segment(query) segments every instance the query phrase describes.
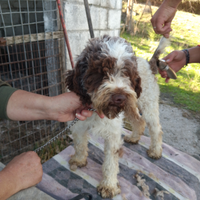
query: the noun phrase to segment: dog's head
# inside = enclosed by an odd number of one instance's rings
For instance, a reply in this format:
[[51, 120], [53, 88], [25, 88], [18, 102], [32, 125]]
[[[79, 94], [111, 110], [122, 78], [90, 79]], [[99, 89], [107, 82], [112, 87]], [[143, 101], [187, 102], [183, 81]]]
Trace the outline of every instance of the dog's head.
[[93, 104], [93, 107], [98, 111], [96, 112], [103, 113], [107, 117], [111, 119], [117, 117], [120, 112], [126, 110], [128, 104], [132, 101], [136, 101], [139, 97], [142, 90], [141, 87], [141, 80], [138, 74], [137, 69], [137, 65], [136, 58], [133, 52], [130, 44], [123, 39], [118, 37], [113, 37], [105, 36], [101, 38], [95, 38], [90, 40], [87, 46], [78, 57], [75, 68], [72, 70], [67, 71], [66, 81], [66, 85], [68, 89], [74, 92], [79, 95], [81, 100], [83, 104]]

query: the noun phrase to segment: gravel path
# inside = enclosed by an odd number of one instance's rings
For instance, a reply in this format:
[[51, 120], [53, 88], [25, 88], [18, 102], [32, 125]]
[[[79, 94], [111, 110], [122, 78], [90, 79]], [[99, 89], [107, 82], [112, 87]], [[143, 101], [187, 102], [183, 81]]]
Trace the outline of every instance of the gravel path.
[[[163, 142], [168, 144], [176, 148], [177, 149], [187, 153], [195, 157], [200, 160], [200, 120], [200, 116], [195, 115], [191, 112], [187, 110], [175, 106], [172, 102], [163, 100], [161, 100], [160, 103], [160, 121], [162, 126], [163, 134]], [[148, 136], [148, 130], [147, 127], [144, 134]]]

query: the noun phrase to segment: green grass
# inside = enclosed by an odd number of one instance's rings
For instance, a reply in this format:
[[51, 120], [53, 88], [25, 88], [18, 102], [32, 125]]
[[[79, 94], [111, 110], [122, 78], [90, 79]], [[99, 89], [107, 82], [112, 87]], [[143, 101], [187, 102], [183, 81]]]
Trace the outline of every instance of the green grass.
[[[72, 140], [71, 139], [68, 135], [64, 137], [59, 137], [58, 139], [54, 141], [50, 144], [46, 146], [41, 150], [38, 152], [38, 156], [41, 158], [41, 162], [42, 164], [44, 163], [55, 155], [59, 153], [63, 150], [68, 146], [69, 146]], [[37, 144], [35, 147], [36, 150], [38, 147], [38, 146]], [[45, 142], [42, 145], [43, 145], [47, 142]], [[41, 145], [41, 144], [39, 145], [40, 147]]]
[[[159, 74], [157, 74], [159, 86], [160, 84], [161, 93], [168, 93], [172, 98], [175, 104], [180, 105], [185, 108], [200, 113], [200, 64], [188, 64], [188, 66], [183, 68], [177, 73], [178, 79], [176, 80], [170, 80], [169, 83], [165, 83], [165, 79], [161, 78]], [[189, 48], [195, 46], [200, 43], [200, 25], [199, 27], [200, 16], [186, 12], [178, 11], [173, 21], [172, 25], [173, 33], [172, 31], [171, 45], [166, 48], [166, 52], [163, 57], [169, 53], [174, 50], [180, 50], [185, 48]], [[132, 36], [126, 33], [122, 33], [121, 37], [125, 38], [129, 42], [130, 42], [137, 56], [140, 56], [146, 59], [150, 59], [159, 42], [161, 36], [154, 33], [150, 21], [151, 17], [151, 13], [144, 13], [144, 14], [136, 30], [137, 30], [136, 35]], [[134, 8], [137, 13], [142, 13], [144, 6], [134, 4]], [[136, 24], [140, 17], [140, 15], [136, 15], [134, 18]], [[157, 7], [152, 7], [153, 13], [156, 11]]]

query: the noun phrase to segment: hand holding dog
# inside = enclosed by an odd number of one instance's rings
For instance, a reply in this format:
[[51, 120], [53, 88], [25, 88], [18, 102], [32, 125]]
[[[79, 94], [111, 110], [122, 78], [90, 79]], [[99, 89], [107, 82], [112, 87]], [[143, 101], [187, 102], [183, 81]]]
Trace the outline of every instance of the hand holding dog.
[[[75, 116], [80, 120], [85, 120], [92, 115], [93, 112], [88, 110], [89, 106], [83, 106], [79, 98], [75, 93], [71, 92], [64, 93], [58, 96], [50, 97], [29, 92], [21, 90], [16, 90], [11, 96], [8, 102], [7, 109], [7, 116], [12, 120], [26, 121], [31, 120], [41, 120], [39, 119], [54, 120], [64, 122], [74, 120]], [[101, 115], [99, 116], [102, 118], [105, 116]]]
[[[48, 110], [49, 109], [47, 112], [50, 118], [52, 117], [50, 116], [54, 116], [55, 120], [62, 122], [74, 120], [75, 116], [76, 117], [80, 120], [83, 121], [87, 119], [87, 117], [91, 117], [93, 113], [93, 111], [92, 111], [87, 110], [92, 107], [88, 106], [86, 106], [82, 105], [81, 101], [79, 100], [79, 96], [78, 96], [73, 92], [69, 92], [67, 93], [66, 93], [53, 97], [51, 102], [49, 103], [52, 104], [48, 106]], [[103, 118], [104, 116], [99, 114], [100, 118]]]
[[[76, 117], [82, 121], [86, 119], [91, 116], [93, 112], [86, 109], [90, 108], [83, 106], [79, 98], [75, 93], [71, 92], [62, 94], [54, 97], [50, 97], [29, 92], [21, 90], [16, 90], [11, 96], [8, 101], [6, 111], [7, 109], [7, 115], [10, 119], [15, 120], [23, 121], [44, 119], [51, 120], [56, 120], [62, 122], [64, 122], [72, 120]], [[40, 162], [40, 158], [38, 156], [35, 152], [27, 152], [15, 157], [0, 173], [0, 200], [6, 199], [17, 192], [21, 190], [35, 185], [41, 181], [42, 177], [42, 166]], [[102, 118], [105, 117], [102, 115], [98, 115]]]

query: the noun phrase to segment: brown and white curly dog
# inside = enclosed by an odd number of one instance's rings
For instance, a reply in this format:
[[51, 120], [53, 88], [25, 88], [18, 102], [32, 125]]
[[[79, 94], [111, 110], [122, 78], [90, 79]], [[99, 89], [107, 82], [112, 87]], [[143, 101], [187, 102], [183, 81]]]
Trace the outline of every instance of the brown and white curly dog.
[[[168, 39], [162, 38], [159, 45], [150, 62], [140, 57], [136, 57], [130, 44], [124, 39], [119, 37], [111, 37], [106, 35], [102, 37], [91, 39], [88, 43], [86, 47], [78, 57], [75, 68], [72, 70], [67, 71], [66, 84], [68, 89], [79, 95], [82, 103], [88, 105], [92, 104], [94, 109], [99, 113], [104, 113], [105, 119], [100, 119], [98, 115], [95, 113], [85, 121], [79, 121], [75, 126], [71, 128], [74, 140], [75, 155], [72, 156], [69, 162], [71, 169], [75, 167], [81, 167], [87, 165], [88, 147], [88, 132], [91, 132], [98, 136], [103, 137], [105, 141], [104, 152], [105, 156], [102, 169], [103, 173], [103, 177], [97, 189], [99, 194], [104, 198], [111, 198], [121, 192], [117, 178], [119, 170], [118, 162], [119, 156], [119, 151], [123, 142], [121, 135], [124, 116], [129, 120], [132, 126], [132, 135], [124, 138], [126, 142], [137, 143], [142, 135], [147, 124], [151, 138], [151, 143], [147, 152], [150, 157], [157, 159], [161, 157], [162, 153], [162, 131], [159, 119], [159, 88], [154, 74], [157, 70], [157, 64], [158, 58], [168, 43]], [[139, 110], [143, 114], [139, 115]]]

